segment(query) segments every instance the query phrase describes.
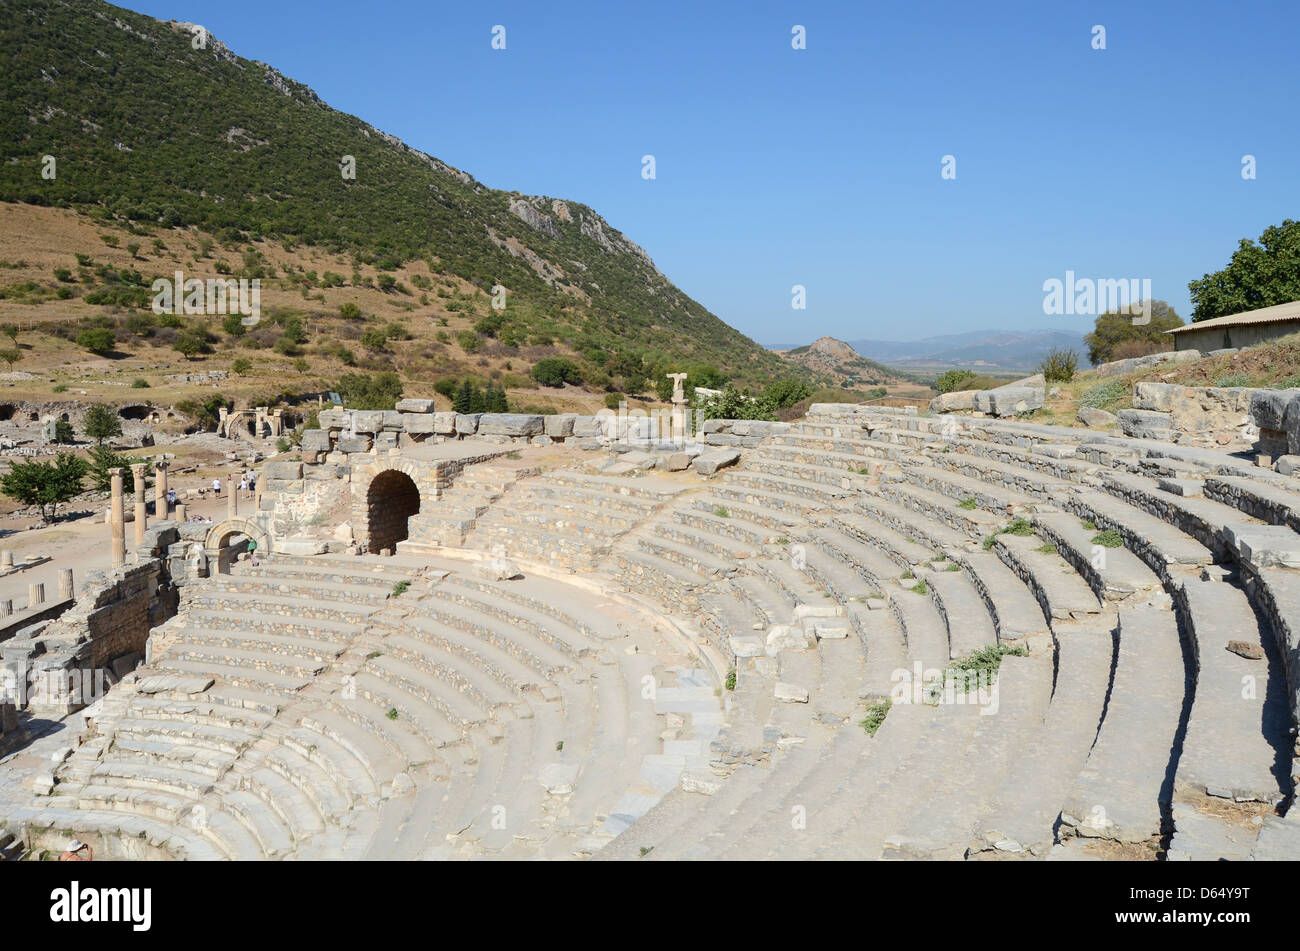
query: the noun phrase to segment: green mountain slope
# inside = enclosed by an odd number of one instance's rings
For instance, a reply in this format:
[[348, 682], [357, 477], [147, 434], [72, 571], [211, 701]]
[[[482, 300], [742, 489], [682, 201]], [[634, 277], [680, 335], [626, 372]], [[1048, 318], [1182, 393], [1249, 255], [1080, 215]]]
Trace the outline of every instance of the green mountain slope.
[[[324, 104], [311, 90], [263, 64], [236, 56], [215, 38], [188, 24], [163, 22], [94, 0], [0, 2], [0, 200], [94, 209], [121, 219], [185, 225], [253, 241], [287, 237], [360, 254], [363, 261], [383, 269], [417, 258], [486, 289], [499, 281], [511, 294], [505, 322], [519, 322], [514, 334], [552, 335], [578, 352], [627, 351], [657, 368], [674, 363], [711, 363], [739, 379], [759, 381], [780, 373], [780, 361], [672, 285], [642, 250], [585, 205], [487, 188], [468, 175]], [[57, 159], [57, 178], [42, 178], [42, 155]], [[355, 179], [341, 175], [340, 160], [345, 154], [355, 157]]]

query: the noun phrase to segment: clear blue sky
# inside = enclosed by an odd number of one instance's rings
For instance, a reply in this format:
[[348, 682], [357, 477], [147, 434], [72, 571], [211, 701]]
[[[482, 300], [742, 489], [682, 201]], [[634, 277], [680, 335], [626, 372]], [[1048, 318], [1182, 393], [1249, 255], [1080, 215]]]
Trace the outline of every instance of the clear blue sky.
[[[1088, 318], [1044, 316], [1042, 283], [1051, 277], [1150, 278], [1153, 294], [1189, 317], [1187, 281], [1226, 264], [1238, 241], [1300, 212], [1300, 128], [1294, 51], [1300, 16], [1296, 0], [1137, 2], [910, 0], [906, 3], [691, 3], [531, 2], [137, 0], [129, 5], [155, 17], [200, 22], [241, 56], [265, 61], [315, 89], [327, 101], [496, 187], [584, 201], [648, 251], [669, 278], [731, 324], [764, 343], [805, 342], [817, 337], [905, 339], [987, 328], [1087, 330]], [[793, 284], [807, 286], [807, 311], [790, 309]], [[656, 156], [657, 180], [641, 179], [641, 156]], [[807, 50], [790, 48], [794, 24], [807, 27]], [[506, 26], [507, 50], [491, 50], [491, 28]], [[956, 157], [956, 180], [940, 179], [941, 157]], [[1244, 154], [1257, 157], [1257, 180], [1240, 176]], [[1106, 51], [1091, 49], [1095, 24], [1106, 26]]]

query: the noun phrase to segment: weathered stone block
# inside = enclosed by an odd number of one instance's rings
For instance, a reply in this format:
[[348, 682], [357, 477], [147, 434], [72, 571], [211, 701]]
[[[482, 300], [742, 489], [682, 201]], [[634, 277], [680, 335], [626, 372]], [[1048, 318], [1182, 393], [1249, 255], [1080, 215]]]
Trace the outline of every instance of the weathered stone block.
[[403, 413], [403, 426], [406, 433], [421, 434], [425, 435], [432, 434], [436, 431], [436, 414], [416, 412]]
[[483, 414], [456, 414], [455, 425], [455, 432], [462, 435], [473, 435], [477, 433], [480, 419]]
[[1077, 418], [1090, 428], [1107, 428], [1118, 423], [1117, 417], [1109, 412], [1091, 407], [1083, 406], [1078, 410]]
[[318, 420], [321, 427], [328, 429], [348, 429], [350, 413], [342, 408], [336, 408], [322, 411], [318, 413]]
[[711, 475], [715, 473], [721, 468], [736, 464], [740, 458], [740, 452], [735, 449], [718, 449], [703, 452], [693, 460], [692, 464], [698, 473], [705, 475]]
[[436, 408], [434, 399], [410, 398], [406, 398], [397, 402], [395, 410], [400, 413], [429, 414], [434, 412]]
[[438, 412], [434, 414], [434, 432], [439, 435], [453, 435], [456, 431], [456, 420], [457, 414], [454, 412]]
[[373, 442], [372, 438], [367, 435], [340, 435], [336, 447], [339, 452], [351, 454], [369, 452]]
[[304, 431], [302, 435], [301, 447], [304, 452], [328, 452], [330, 448], [330, 440], [328, 432], [322, 429], [310, 429]]
[[1137, 409], [1123, 409], [1116, 414], [1120, 428], [1125, 434], [1135, 438], [1162, 440], [1170, 440], [1172, 432], [1172, 419], [1169, 414]]
[[381, 431], [384, 427], [384, 413], [380, 411], [352, 411], [352, 418], [353, 427], [356, 433], [372, 435]]
[[479, 420], [477, 432], [486, 435], [527, 436], [537, 435], [544, 431], [544, 417], [540, 415], [508, 413], [504, 414], [483, 414]]
[[293, 480], [302, 478], [303, 469], [302, 462], [284, 461], [268, 462], [263, 465], [262, 472], [263, 478], [267, 480]]
[[574, 435], [574, 425], [578, 414], [557, 414], [544, 417], [544, 431], [546, 435], [555, 438], [562, 438]]

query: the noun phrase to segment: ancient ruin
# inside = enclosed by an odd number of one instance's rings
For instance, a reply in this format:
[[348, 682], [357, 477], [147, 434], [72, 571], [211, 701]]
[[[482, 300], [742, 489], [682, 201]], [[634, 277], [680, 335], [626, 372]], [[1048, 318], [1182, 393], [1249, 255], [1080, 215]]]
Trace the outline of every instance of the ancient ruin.
[[[241, 505], [229, 476], [227, 518], [206, 524], [168, 518], [165, 466], [156, 469], [156, 519], [145, 513], [143, 467], [134, 467], [134, 537], [127, 543], [123, 473], [114, 473], [109, 534], [116, 567], [43, 624], [8, 632], [3, 658], [12, 683], [105, 673], [108, 691], [79, 698], [85, 726], [5, 814], [0, 849], [31, 856], [57, 849], [73, 833], [104, 857], [201, 859], [368, 858], [1060, 858], [1141, 856], [1204, 860], [1296, 857], [1300, 834], [1293, 811], [1300, 667], [1300, 482], [1273, 458], [1297, 423], [1283, 397], [1254, 398], [1260, 455], [1070, 428], [841, 404], [817, 404], [798, 422], [690, 421], [679, 400], [664, 426], [648, 417], [435, 413], [430, 400], [404, 400], [390, 412], [325, 411], [295, 460], [263, 465], [254, 502]], [[17, 711], [32, 697], [0, 704], [0, 742], [19, 740]]]

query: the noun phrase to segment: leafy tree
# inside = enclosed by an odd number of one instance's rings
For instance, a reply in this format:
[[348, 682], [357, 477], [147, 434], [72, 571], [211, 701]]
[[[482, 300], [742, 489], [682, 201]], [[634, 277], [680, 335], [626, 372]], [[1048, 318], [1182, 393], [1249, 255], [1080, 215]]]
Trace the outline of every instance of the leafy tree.
[[121, 420], [118, 414], [109, 407], [103, 404], [94, 404], [88, 409], [83, 418], [82, 425], [83, 433], [97, 444], [102, 446], [107, 440], [120, 436], [122, 432]]
[[1072, 379], [1077, 368], [1078, 354], [1073, 349], [1053, 348], [1048, 353], [1040, 364], [1038, 369], [1044, 376], [1046, 382], [1067, 382]]
[[[122, 454], [107, 445], [98, 445], [90, 448], [87, 470], [93, 488], [106, 492], [111, 490], [111, 468], [119, 468], [128, 470], [132, 464], [149, 461], [148, 459], [138, 458]], [[146, 474], [146, 488], [152, 485], [153, 479]], [[152, 469], [148, 466], [146, 473]]]
[[1094, 330], [1084, 337], [1089, 359], [1094, 366], [1114, 359], [1115, 348], [1124, 342], [1136, 340], [1158, 345], [1159, 349], [1168, 349], [1172, 347], [1171, 338], [1164, 332], [1183, 325], [1183, 321], [1170, 305], [1161, 300], [1154, 300], [1150, 302], [1151, 318], [1147, 324], [1135, 324], [1132, 314], [1120, 312], [1108, 312], [1097, 317]]
[[367, 329], [361, 334], [360, 341], [363, 347], [374, 352], [381, 352], [386, 349], [388, 341], [388, 337], [382, 328], [372, 327]]
[[202, 338], [191, 332], [186, 332], [178, 336], [172, 347], [188, 360], [201, 354], [206, 349], [206, 345]]
[[75, 443], [75, 435], [72, 425], [66, 420], [60, 419], [55, 422], [54, 435], [54, 442], [58, 444], [69, 445]]
[[244, 335], [246, 331], [242, 316], [238, 313], [233, 313], [225, 316], [222, 321], [222, 327], [225, 333], [234, 337], [239, 337]]
[[450, 399], [453, 399], [457, 388], [455, 378], [445, 377], [435, 382], [434, 387], [434, 391]]
[[343, 399], [345, 406], [355, 409], [368, 410], [392, 410], [402, 395], [402, 381], [396, 372], [386, 371], [377, 374], [355, 373], [347, 374], [340, 378], [333, 388]]
[[250, 360], [241, 357], [235, 360], [231, 366], [231, 372], [240, 376], [245, 375], [252, 370], [252, 365]]
[[697, 408], [704, 411], [704, 419], [774, 420], [776, 416], [776, 408], [772, 401], [765, 396], [756, 398], [742, 392], [733, 384], [728, 383], [717, 396], [697, 401]]
[[765, 398], [769, 400], [780, 410], [793, 405], [809, 396], [814, 392], [812, 387], [802, 380], [787, 378], [773, 383], [764, 392]]
[[353, 302], [346, 302], [340, 306], [339, 312], [340, 317], [346, 320], [356, 320], [361, 318], [362, 312], [358, 305]]
[[567, 383], [580, 384], [582, 379], [577, 367], [573, 362], [562, 358], [551, 357], [542, 359], [532, 367], [531, 376], [539, 383], [545, 386], [558, 387]]
[[940, 393], [947, 393], [961, 390], [963, 384], [977, 378], [977, 373], [967, 369], [951, 369], [939, 375], [934, 384]]
[[106, 328], [89, 328], [79, 333], [76, 338], [76, 344], [98, 355], [104, 355], [112, 352], [115, 345], [115, 336], [113, 330]]
[[16, 343], [16, 341], [20, 331], [16, 324], [6, 324], [3, 328], [3, 334]]
[[0, 360], [3, 360], [6, 364], [11, 366], [22, 358], [22, 351], [16, 348], [14, 349], [0, 349]]
[[56, 515], [59, 505], [65, 504], [83, 491], [83, 480], [87, 473], [87, 463], [72, 453], [60, 453], [54, 461], [14, 461], [7, 473], [0, 477], [0, 492], [24, 505], [39, 506], [43, 519], [48, 521]]
[[1285, 219], [1281, 225], [1267, 227], [1258, 240], [1242, 239], [1225, 268], [1192, 281], [1188, 285], [1193, 306], [1192, 318], [1194, 322], [1242, 312], [1300, 299], [1300, 221]]

